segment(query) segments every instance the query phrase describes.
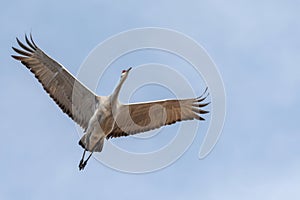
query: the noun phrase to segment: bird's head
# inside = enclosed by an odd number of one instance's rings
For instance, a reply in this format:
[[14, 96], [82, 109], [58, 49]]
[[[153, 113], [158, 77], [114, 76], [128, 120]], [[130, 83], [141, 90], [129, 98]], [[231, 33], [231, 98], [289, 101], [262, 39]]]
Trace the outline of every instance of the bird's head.
[[126, 70], [122, 70], [121, 77], [121, 79], [126, 76], [127, 76], [129, 72], [132, 68], [131, 66], [130, 68], [129, 68]]

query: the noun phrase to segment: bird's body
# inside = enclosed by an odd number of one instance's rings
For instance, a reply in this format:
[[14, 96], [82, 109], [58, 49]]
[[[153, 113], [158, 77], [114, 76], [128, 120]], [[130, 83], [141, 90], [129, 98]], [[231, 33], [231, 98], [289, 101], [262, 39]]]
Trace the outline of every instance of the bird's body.
[[[50, 96], [66, 114], [84, 129], [85, 133], [78, 143], [84, 148], [84, 153], [79, 165], [79, 169], [83, 169], [93, 152], [101, 152], [104, 144], [104, 139], [116, 137], [127, 136], [143, 132], [158, 128], [162, 126], [172, 124], [178, 121], [195, 119], [204, 120], [200, 115], [208, 113], [208, 111], [202, 110], [208, 103], [201, 103], [207, 96], [203, 96], [206, 91], [198, 98], [166, 100], [131, 104], [123, 104], [119, 102], [118, 97], [120, 91], [123, 84], [127, 78], [131, 67], [127, 70], [123, 70], [120, 81], [111, 95], [107, 96], [98, 96], [88, 89], [61, 65], [57, 62], [45, 54], [34, 42], [30, 36], [30, 40], [25, 36], [28, 47], [22, 43], [17, 39], [18, 43], [23, 50], [12, 48], [21, 55], [13, 55], [12, 57], [22, 62], [36, 77]], [[85, 151], [92, 152], [84, 162]]]

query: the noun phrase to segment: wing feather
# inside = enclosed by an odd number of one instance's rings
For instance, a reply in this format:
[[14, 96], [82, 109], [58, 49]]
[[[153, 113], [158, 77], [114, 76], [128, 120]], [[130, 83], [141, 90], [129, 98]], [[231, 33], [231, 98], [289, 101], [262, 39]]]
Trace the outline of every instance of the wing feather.
[[25, 34], [25, 40], [27, 45], [23, 44], [18, 38], [16, 38], [17, 42], [22, 49], [19, 49], [12, 47], [15, 52], [20, 55], [12, 55], [13, 58], [19, 61], [27, 67], [35, 76], [42, 85], [43, 87], [50, 96], [62, 110], [65, 113], [70, 117], [84, 129], [86, 129], [88, 125], [89, 120], [92, 116], [96, 108], [96, 104], [98, 103], [98, 97], [80, 82], [60, 64], [51, 58], [38, 47], [34, 42], [30, 34], [30, 40]]
[[158, 128], [175, 123], [179, 121], [196, 119], [199, 120], [206, 120], [199, 115], [210, 113], [208, 111], [201, 109], [210, 103], [201, 103], [206, 99], [208, 95], [204, 96], [207, 90], [206, 90], [200, 97], [196, 98], [176, 100], [166, 100], [136, 104], [121, 105], [117, 110], [115, 116], [115, 125], [111, 133], [107, 135], [107, 139], [114, 137], [126, 136], [143, 132]]

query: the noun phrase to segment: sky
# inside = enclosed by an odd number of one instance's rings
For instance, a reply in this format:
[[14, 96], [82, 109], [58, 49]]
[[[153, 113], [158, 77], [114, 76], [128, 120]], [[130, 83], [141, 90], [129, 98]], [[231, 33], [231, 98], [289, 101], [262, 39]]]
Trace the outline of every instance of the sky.
[[[164, 1], [76, 1], [78, 2], [29, 0], [1, 2], [0, 23], [1, 28], [0, 47], [0, 58], [1, 68], [0, 79], [1, 95], [0, 114], [1, 136], [0, 155], [1, 159], [0, 174], [0, 199], [121, 199], [207, 199], [211, 200], [226, 199], [234, 200], [243, 199], [296, 199], [300, 197], [300, 162], [299, 158], [300, 128], [297, 120], [300, 110], [300, 64], [300, 26], [299, 1], [195, 1], [176, 2], [168, 0]], [[83, 172], [77, 169], [82, 150], [77, 144], [79, 138], [74, 124], [55, 104], [42, 89], [39, 83], [27, 69], [10, 57], [13, 52], [10, 46], [16, 46], [15, 37], [23, 38], [25, 33], [32, 32], [36, 42], [41, 48], [75, 74], [86, 57], [95, 46], [109, 37], [123, 31], [143, 27], [159, 27], [171, 29], [184, 33], [203, 46], [219, 68], [226, 91], [226, 121], [219, 141], [209, 156], [202, 160], [198, 159], [199, 145], [202, 141], [207, 124], [201, 123], [204, 129], [199, 131], [193, 143], [183, 156], [171, 165], [155, 172], [143, 174], [131, 174], [117, 171], [103, 165], [94, 159], [90, 161]], [[106, 78], [105, 95], [112, 91], [125, 64], [133, 63], [133, 65], [151, 62], [165, 61], [176, 69], [180, 68], [178, 59], [149, 51], [139, 53], [114, 63]], [[154, 99], [173, 97], [171, 93], [165, 91], [160, 88], [148, 88], [150, 92], [141, 91], [134, 99], [143, 101], [150, 97]], [[115, 143], [142, 146], [143, 141], [122, 138]], [[166, 135], [172, 134], [177, 125], [166, 128]], [[187, 73], [192, 85], [199, 81]], [[203, 84], [195, 92], [200, 93], [204, 88]]]

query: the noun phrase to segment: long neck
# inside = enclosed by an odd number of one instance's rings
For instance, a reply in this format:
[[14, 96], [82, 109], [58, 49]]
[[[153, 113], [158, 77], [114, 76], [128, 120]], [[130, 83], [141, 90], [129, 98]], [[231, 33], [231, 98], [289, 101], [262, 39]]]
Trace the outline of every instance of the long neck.
[[112, 94], [111, 93], [110, 100], [112, 105], [116, 105], [116, 103], [117, 103], [120, 90], [127, 77], [127, 75], [123, 76], [125, 77], [122, 77], [119, 83]]

